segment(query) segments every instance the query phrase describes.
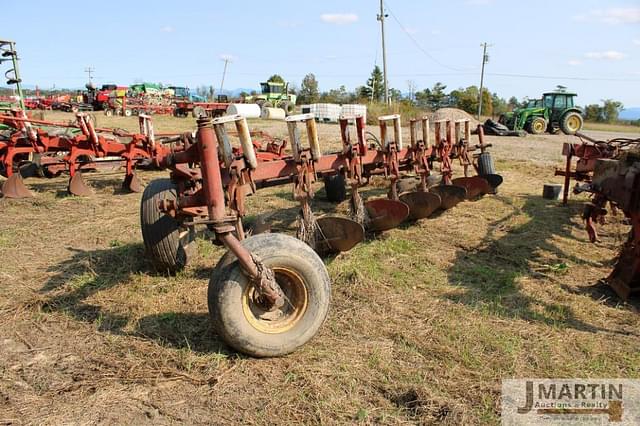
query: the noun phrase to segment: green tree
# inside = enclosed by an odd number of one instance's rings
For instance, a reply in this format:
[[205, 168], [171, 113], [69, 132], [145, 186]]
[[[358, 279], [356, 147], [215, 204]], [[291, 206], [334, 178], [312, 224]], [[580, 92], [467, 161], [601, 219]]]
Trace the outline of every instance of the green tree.
[[605, 122], [609, 123], [616, 122], [618, 119], [620, 111], [624, 108], [623, 104], [621, 102], [610, 99], [604, 99], [603, 101], [602, 114]]
[[302, 81], [301, 86], [299, 93], [299, 99], [301, 103], [313, 103], [317, 102], [320, 96], [318, 88], [318, 83], [314, 74], [310, 73], [304, 77]]
[[584, 107], [584, 116], [586, 121], [599, 122], [604, 120], [601, 106], [597, 104], [591, 104]]
[[498, 93], [493, 93], [491, 96], [491, 103], [493, 111], [492, 110], [492, 115], [500, 115], [505, 113], [509, 110], [508, 107], [507, 101], [504, 100], [506, 99], [501, 98], [496, 94]]
[[520, 107], [520, 103], [516, 97], [515, 96], [511, 96], [513, 97], [510, 97], [507, 103], [508, 109], [510, 111], [512, 111]]
[[359, 93], [358, 92], [359, 97], [366, 98], [373, 102], [381, 102], [384, 97], [384, 85], [382, 72], [379, 66], [376, 65], [373, 70], [370, 77], [367, 81], [366, 85], [360, 88]]
[[285, 81], [283, 78], [283, 77], [278, 74], [274, 74], [268, 78], [267, 82], [285, 83]]
[[447, 95], [445, 91], [447, 86], [442, 84], [441, 82], [437, 82], [431, 89], [427, 88], [422, 91], [416, 92], [415, 96], [417, 105], [423, 108], [428, 108], [434, 110], [442, 107], [447, 99]]

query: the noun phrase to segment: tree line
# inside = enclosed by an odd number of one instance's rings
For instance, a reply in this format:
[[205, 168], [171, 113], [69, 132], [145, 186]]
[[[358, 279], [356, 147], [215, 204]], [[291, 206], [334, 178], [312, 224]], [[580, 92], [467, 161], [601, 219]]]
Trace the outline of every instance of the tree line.
[[[479, 96], [479, 89], [476, 85], [455, 89], [447, 92], [447, 86], [440, 82], [435, 83], [432, 87], [417, 91], [415, 82], [409, 80], [406, 85], [408, 90], [404, 93], [396, 88], [389, 88], [389, 97], [393, 103], [405, 103], [421, 109], [432, 110], [445, 107], [449, 107], [461, 109], [471, 114], [476, 114], [478, 110]], [[384, 90], [383, 75], [380, 67], [375, 66], [370, 76], [364, 84], [353, 91], [347, 91], [344, 85], [336, 89], [320, 92], [317, 79], [313, 73], [309, 73], [303, 78], [300, 88], [296, 92], [299, 104], [316, 103], [379, 103], [384, 101]], [[518, 100], [515, 96], [505, 99], [492, 92], [487, 88], [483, 88], [482, 95], [482, 113], [486, 116], [498, 116], [514, 109], [525, 107], [530, 99]], [[584, 109], [585, 119], [589, 121], [610, 122], [618, 121], [619, 112], [623, 109], [622, 103], [609, 99], [604, 99], [601, 105], [595, 104], [587, 105]]]

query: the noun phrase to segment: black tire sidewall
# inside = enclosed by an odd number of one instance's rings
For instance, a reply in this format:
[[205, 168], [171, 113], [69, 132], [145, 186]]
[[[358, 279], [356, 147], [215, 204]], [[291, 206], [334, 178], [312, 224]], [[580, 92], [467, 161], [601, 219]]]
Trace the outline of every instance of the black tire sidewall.
[[307, 342], [316, 334], [326, 319], [330, 303], [330, 280], [324, 264], [318, 255], [303, 242], [292, 237], [281, 234], [261, 234], [243, 240], [242, 244], [261, 259], [267, 267], [280, 266], [293, 271], [304, 280], [308, 296], [306, 312], [292, 328], [284, 332], [276, 334], [263, 332], [253, 327], [245, 316], [242, 301], [245, 290], [250, 284], [234, 255], [229, 252], [222, 257], [212, 274], [208, 290], [209, 312], [216, 331], [232, 348], [249, 355], [259, 357], [268, 357], [285, 355], [294, 351]]

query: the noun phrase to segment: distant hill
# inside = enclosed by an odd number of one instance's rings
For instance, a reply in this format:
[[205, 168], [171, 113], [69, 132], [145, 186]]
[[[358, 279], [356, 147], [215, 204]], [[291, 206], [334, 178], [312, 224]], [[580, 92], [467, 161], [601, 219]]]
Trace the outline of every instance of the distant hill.
[[632, 108], [626, 108], [620, 112], [619, 117], [619, 119], [626, 120], [636, 120], [640, 119], [640, 107], [634, 107]]

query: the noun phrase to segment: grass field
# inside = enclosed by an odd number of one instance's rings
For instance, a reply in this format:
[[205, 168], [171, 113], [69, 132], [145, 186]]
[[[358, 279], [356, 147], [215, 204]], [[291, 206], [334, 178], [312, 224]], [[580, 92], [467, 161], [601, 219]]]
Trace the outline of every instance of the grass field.
[[609, 132], [619, 132], [636, 134], [640, 134], [640, 126], [624, 124], [613, 124], [603, 123], [587, 122], [583, 125], [585, 130], [591, 130]]
[[[331, 314], [318, 336], [300, 350], [286, 357], [257, 360], [234, 353], [219, 340], [208, 321], [206, 291], [211, 270], [224, 251], [201, 238], [193, 264], [175, 277], [157, 275], [144, 255], [138, 216], [140, 194], [120, 193], [121, 173], [97, 173], [86, 176], [96, 195], [85, 199], [65, 195], [66, 178], [26, 181], [37, 197], [26, 200], [0, 199], [0, 423], [34, 423], [221, 424], [377, 423], [388, 424], [498, 424], [501, 379], [529, 377], [640, 378], [640, 346], [637, 304], [622, 303], [601, 281], [612, 268], [612, 262], [629, 229], [615, 216], [601, 228], [601, 242], [590, 245], [580, 217], [585, 197], [574, 197], [567, 206], [540, 198], [543, 183], [560, 181], [553, 177], [554, 167], [562, 165], [561, 145], [571, 137], [549, 135], [523, 138], [489, 138], [497, 168], [506, 180], [499, 193], [371, 238], [348, 252], [325, 260], [333, 282]], [[259, 191], [247, 201], [251, 214], [272, 212], [273, 230], [292, 233], [297, 209], [288, 186]], [[192, 129], [192, 119], [157, 118], [156, 131]], [[336, 148], [339, 138], [338, 126], [322, 125], [319, 130], [326, 147]], [[99, 125], [136, 129], [136, 119], [98, 117]], [[284, 123], [253, 121], [250, 126], [284, 136]], [[324, 202], [320, 184], [313, 206], [317, 212], [347, 209]], [[144, 181], [167, 176], [166, 172], [141, 172]], [[70, 117], [59, 113], [50, 117], [64, 121]]]

